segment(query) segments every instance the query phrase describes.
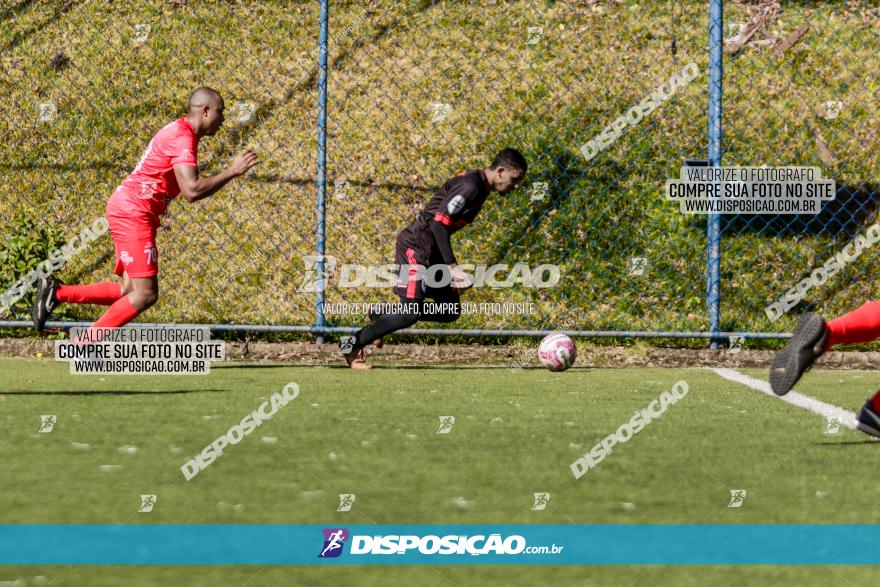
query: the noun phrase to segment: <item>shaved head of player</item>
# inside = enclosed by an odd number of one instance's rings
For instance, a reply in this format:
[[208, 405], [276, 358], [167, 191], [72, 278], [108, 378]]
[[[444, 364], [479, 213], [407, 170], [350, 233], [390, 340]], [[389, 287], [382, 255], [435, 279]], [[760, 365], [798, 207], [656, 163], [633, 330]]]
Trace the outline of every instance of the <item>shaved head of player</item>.
[[257, 155], [248, 149], [239, 153], [225, 169], [210, 177], [200, 177], [198, 158], [199, 139], [214, 135], [223, 125], [224, 100], [216, 90], [200, 86], [190, 94], [187, 103], [187, 114], [162, 128], [152, 138], [132, 172], [124, 179], [108, 201], [105, 212], [117, 255], [114, 273], [122, 278], [122, 282], [105, 282], [83, 285], [66, 285], [47, 277], [39, 281], [32, 307], [32, 315], [36, 330], [41, 332], [52, 311], [61, 303], [94, 304], [109, 306], [107, 310], [94, 324], [94, 328], [116, 328], [126, 324], [157, 302], [159, 293], [156, 232], [169, 201], [180, 195], [188, 202], [195, 202], [212, 195], [233, 179], [244, 174], [258, 162]]
[[222, 96], [214, 89], [207, 87], [200, 87], [192, 92], [188, 100], [188, 118], [193, 125], [198, 136], [213, 136], [221, 127], [224, 121], [224, 110], [225, 106]]

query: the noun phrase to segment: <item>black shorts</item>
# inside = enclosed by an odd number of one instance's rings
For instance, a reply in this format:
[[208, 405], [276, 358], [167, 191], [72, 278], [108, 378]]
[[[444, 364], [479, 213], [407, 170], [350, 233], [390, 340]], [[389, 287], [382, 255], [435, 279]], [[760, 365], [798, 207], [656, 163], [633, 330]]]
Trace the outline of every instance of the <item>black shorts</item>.
[[401, 274], [398, 272], [398, 281], [393, 288], [395, 293], [403, 299], [417, 301], [427, 298], [445, 302], [459, 302], [459, 292], [450, 285], [439, 287], [432, 287], [426, 284], [424, 277], [416, 275], [416, 265], [420, 265], [426, 268], [435, 265], [443, 265], [444, 263], [438, 252], [427, 254], [403, 243], [398, 238], [395, 249], [395, 262], [399, 268], [410, 266], [408, 278], [405, 270], [403, 274], [404, 281], [400, 281]]

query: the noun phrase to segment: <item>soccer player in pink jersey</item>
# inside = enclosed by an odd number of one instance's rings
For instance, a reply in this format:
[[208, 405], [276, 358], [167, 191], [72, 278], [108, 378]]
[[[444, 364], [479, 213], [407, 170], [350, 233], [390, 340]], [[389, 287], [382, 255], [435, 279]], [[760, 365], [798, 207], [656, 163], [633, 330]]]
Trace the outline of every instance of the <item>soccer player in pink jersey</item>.
[[116, 264], [114, 272], [122, 278], [122, 283], [106, 282], [84, 285], [64, 285], [53, 279], [40, 279], [32, 306], [32, 317], [37, 331], [42, 331], [51, 312], [61, 303], [94, 304], [110, 306], [104, 314], [92, 327], [119, 327], [125, 325], [158, 301], [158, 252], [155, 240], [160, 215], [165, 212], [168, 202], [180, 195], [190, 203], [212, 195], [234, 178], [242, 175], [259, 162], [253, 151], [246, 150], [237, 155], [226, 169], [211, 177], [199, 177], [197, 152], [200, 137], [215, 135], [223, 123], [224, 102], [219, 93], [211, 88], [201, 87], [192, 92], [188, 101], [188, 114], [164, 127], [153, 137], [136, 167], [114, 192], [106, 205], [106, 216], [115, 248]]

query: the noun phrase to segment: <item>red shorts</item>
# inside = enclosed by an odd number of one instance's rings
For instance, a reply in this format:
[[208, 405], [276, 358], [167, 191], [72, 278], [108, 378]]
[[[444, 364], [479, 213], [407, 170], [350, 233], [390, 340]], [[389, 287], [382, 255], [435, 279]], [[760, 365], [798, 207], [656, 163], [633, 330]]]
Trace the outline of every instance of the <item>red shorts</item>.
[[124, 271], [129, 277], [138, 278], [151, 277], [158, 274], [158, 252], [155, 242], [156, 230], [159, 224], [147, 211], [133, 210], [123, 202], [114, 199], [119, 193], [118, 191], [108, 202], [106, 212], [109, 228], [115, 246], [116, 264], [113, 272], [121, 277]]

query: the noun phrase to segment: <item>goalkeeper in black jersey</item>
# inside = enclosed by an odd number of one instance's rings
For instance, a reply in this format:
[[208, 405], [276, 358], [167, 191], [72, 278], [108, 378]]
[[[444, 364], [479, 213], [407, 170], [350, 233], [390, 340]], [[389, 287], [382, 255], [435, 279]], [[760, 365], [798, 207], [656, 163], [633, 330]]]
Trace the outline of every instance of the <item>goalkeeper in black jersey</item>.
[[[463, 172], [446, 182], [432, 197], [413, 222], [398, 234], [395, 252], [396, 264], [403, 269], [393, 291], [400, 297], [401, 305], [393, 312], [371, 316], [371, 324], [357, 332], [353, 343], [342, 345], [343, 355], [351, 368], [368, 369], [369, 365], [364, 360], [364, 347], [371, 343], [381, 346], [382, 337], [398, 330], [412, 326], [416, 321], [454, 322], [460, 314], [459, 292], [473, 285], [470, 277], [460, 269], [451, 247], [451, 237], [455, 232], [473, 222], [489, 194], [496, 191], [503, 195], [519, 187], [527, 170], [527, 162], [519, 151], [508, 148], [498, 153], [488, 168]], [[450, 278], [447, 286], [431, 287], [426, 282], [425, 275], [437, 275], [430, 267], [442, 267]], [[446, 311], [428, 311], [425, 298], [433, 299], [435, 306]]]

